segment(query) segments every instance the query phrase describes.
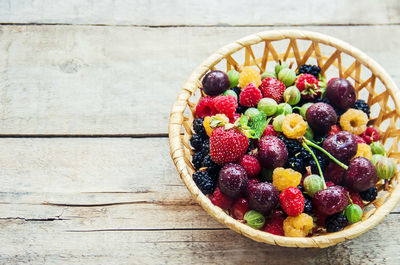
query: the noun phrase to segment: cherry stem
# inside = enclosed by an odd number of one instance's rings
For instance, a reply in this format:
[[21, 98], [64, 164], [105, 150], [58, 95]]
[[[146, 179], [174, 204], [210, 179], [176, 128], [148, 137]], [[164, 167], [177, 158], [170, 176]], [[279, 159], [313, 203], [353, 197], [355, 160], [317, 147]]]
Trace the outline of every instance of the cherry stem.
[[325, 180], [318, 160], [314, 153], [310, 148], [304, 140], [301, 145], [311, 154], [317, 165], [317, 167], [323, 182], [323, 188], [325, 189], [327, 188]]
[[352, 206], [353, 204], [353, 202], [350, 196], [349, 192], [347, 192], [347, 195], [349, 200], [351, 204]]
[[348, 166], [341, 162], [337, 159], [334, 157], [324, 149], [316, 144], [308, 140], [304, 137], [303, 138], [303, 142], [307, 143], [306, 144], [311, 146], [317, 149], [322, 152], [326, 155], [333, 161], [340, 166], [346, 170], [348, 169]]

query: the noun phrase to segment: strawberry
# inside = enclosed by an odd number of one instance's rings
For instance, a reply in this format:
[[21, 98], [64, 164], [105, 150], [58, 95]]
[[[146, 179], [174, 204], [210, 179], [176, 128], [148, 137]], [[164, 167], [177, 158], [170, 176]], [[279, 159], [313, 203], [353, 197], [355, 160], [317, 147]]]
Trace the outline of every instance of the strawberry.
[[321, 90], [318, 84], [318, 79], [314, 76], [310, 74], [302, 74], [297, 77], [297, 78], [295, 82], [296, 86], [299, 90], [303, 99], [314, 99], [320, 97], [321, 94]]
[[240, 157], [244, 154], [248, 147], [248, 140], [246, 136], [236, 128], [232, 128], [226, 129], [226, 126], [222, 126], [213, 130], [210, 139], [210, 154], [213, 161], [221, 165], [229, 163], [234, 162]]
[[285, 85], [280, 81], [273, 77], [266, 77], [262, 82], [259, 88], [261, 91], [263, 95], [263, 97], [266, 97], [274, 99], [278, 104], [282, 101], [284, 90], [285, 92]]

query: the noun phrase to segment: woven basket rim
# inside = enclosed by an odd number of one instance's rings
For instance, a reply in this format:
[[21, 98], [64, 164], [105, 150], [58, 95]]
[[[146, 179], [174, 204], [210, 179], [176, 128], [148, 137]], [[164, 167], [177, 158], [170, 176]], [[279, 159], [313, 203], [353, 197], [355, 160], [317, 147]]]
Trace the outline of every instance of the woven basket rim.
[[200, 191], [194, 183], [191, 176], [188, 171], [187, 166], [183, 157], [184, 153], [182, 139], [180, 134], [183, 121], [183, 113], [185, 109], [189, 98], [196, 90], [202, 77], [208, 70], [219, 62], [228, 55], [232, 54], [244, 47], [268, 40], [275, 41], [286, 39], [293, 39], [312, 40], [332, 47], [355, 58], [362, 64], [371, 70], [371, 71], [383, 84], [392, 96], [395, 106], [396, 112], [400, 117], [400, 92], [396, 85], [389, 75], [380, 65], [360, 50], [341, 40], [316, 32], [300, 30], [292, 30], [277, 30], [260, 32], [243, 38], [224, 46], [210, 56], [197, 67], [186, 81], [178, 95], [177, 99], [173, 105], [170, 116], [169, 127], [169, 139], [171, 156], [182, 180], [195, 200], [212, 216], [227, 227], [256, 241], [277, 245], [291, 247], [317, 247], [321, 248], [331, 246], [348, 239], [356, 237], [377, 225], [387, 215], [391, 212], [400, 200], [400, 185], [396, 185], [388, 199], [368, 218], [361, 222], [348, 226], [344, 231], [311, 237], [298, 238], [290, 237], [278, 236], [261, 231], [253, 229], [246, 225], [241, 223], [234, 219], [217, 206], [213, 205], [209, 199]]

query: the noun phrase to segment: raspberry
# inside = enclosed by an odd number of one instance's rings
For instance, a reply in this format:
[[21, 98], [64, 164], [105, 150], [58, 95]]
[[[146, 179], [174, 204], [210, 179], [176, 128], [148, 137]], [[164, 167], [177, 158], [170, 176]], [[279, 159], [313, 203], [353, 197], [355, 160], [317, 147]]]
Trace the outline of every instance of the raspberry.
[[230, 96], [219, 96], [215, 98], [214, 99], [214, 106], [217, 112], [220, 113], [224, 114], [228, 117], [233, 117], [233, 113], [234, 114], [236, 109], [238, 106], [236, 98], [234, 96], [228, 95]]
[[327, 217], [325, 226], [327, 231], [328, 232], [330, 233], [339, 231], [344, 229], [344, 228], [348, 223], [346, 216], [342, 213], [341, 212], [328, 217]]
[[353, 109], [349, 109], [341, 116], [340, 121], [340, 126], [341, 126], [343, 130], [348, 131], [356, 135], [360, 135], [361, 134], [366, 130], [367, 126], [368, 118], [366, 114], [360, 110]]
[[360, 197], [365, 201], [366, 201], [370, 202], [375, 200], [377, 196], [377, 189], [374, 187], [372, 187], [367, 190], [362, 192], [360, 192]]
[[293, 113], [293, 114], [286, 115], [282, 123], [282, 131], [286, 136], [287, 137], [291, 139], [296, 139], [301, 137], [305, 134], [307, 129], [307, 125], [305, 121], [303, 119], [301, 115]]
[[267, 125], [261, 137], [268, 136], [277, 136], [277, 134], [275, 130], [274, 129], [273, 125], [269, 124], [270, 125]]
[[360, 100], [356, 100], [352, 108], [361, 110], [362, 111], [367, 114], [368, 118], [370, 114], [370, 108], [368, 104], [363, 100], [359, 99]]
[[348, 190], [350, 189], [345, 188], [345, 191], [348, 192], [351, 199], [354, 205], [355, 204], [356, 204], [361, 207], [362, 210], [364, 206], [363, 203], [362, 199], [359, 193]]
[[207, 172], [208, 171], [198, 171], [193, 174], [193, 180], [201, 191], [205, 194], [209, 194], [213, 193], [215, 187], [215, 183], [213, 179]]
[[235, 120], [238, 120], [242, 115], [238, 113], [234, 113], [232, 118], [230, 118], [229, 122], [233, 124], [237, 121]]
[[227, 163], [234, 162], [240, 157], [244, 154], [248, 147], [248, 138], [241, 132], [234, 128], [226, 130], [225, 127], [217, 127], [212, 133], [210, 140], [210, 154], [214, 162], [222, 165]]
[[251, 187], [252, 185], [260, 183], [260, 180], [256, 179], [250, 179], [248, 182], [248, 187]]
[[364, 139], [360, 136], [356, 135], [355, 138], [356, 136], [357, 143], [366, 143]]
[[328, 135], [333, 135], [341, 131], [340, 127], [337, 125], [332, 125], [330, 131], [329, 130]]
[[201, 168], [203, 160], [204, 160], [204, 156], [202, 152], [195, 152], [192, 157], [192, 163], [195, 169], [197, 169]]
[[218, 206], [223, 209], [229, 209], [232, 203], [232, 199], [227, 196], [221, 192], [219, 188], [217, 187], [212, 195], [209, 197], [211, 201], [214, 205]]
[[204, 129], [203, 123], [203, 119], [197, 118], [195, 120], [194, 118], [193, 125], [193, 129], [195, 132], [195, 133], [203, 136], [204, 139], [206, 135], [205, 127]]
[[245, 213], [249, 210], [249, 206], [248, 201], [244, 198], [240, 198], [233, 204], [232, 209], [232, 216], [236, 219], [241, 220], [245, 219], [244, 218]]
[[204, 118], [207, 116], [212, 116], [216, 114], [216, 111], [214, 106], [213, 99], [212, 97], [203, 97], [199, 102], [196, 107], [196, 116], [199, 118]]
[[195, 134], [191, 136], [190, 142], [191, 146], [196, 150], [201, 150], [203, 143], [205, 139], [201, 136], [203, 135]]
[[300, 215], [303, 211], [305, 203], [305, 199], [300, 190], [296, 187], [288, 187], [290, 188], [286, 188], [279, 196], [279, 199], [281, 207], [284, 211], [284, 212], [290, 216], [296, 216]]
[[284, 235], [290, 237], [304, 237], [308, 235], [313, 227], [313, 221], [312, 217], [304, 213], [301, 214], [295, 217], [290, 216], [285, 219], [283, 223], [283, 225]]
[[284, 218], [281, 212], [279, 211], [275, 211], [272, 215], [270, 222], [266, 225], [265, 230], [265, 232], [281, 236], [284, 236], [283, 225]]
[[285, 92], [285, 85], [280, 81], [273, 77], [269, 77], [264, 79], [259, 87], [262, 93], [263, 97], [271, 98], [275, 100], [278, 104], [282, 101], [284, 90]]
[[248, 67], [244, 67], [240, 74], [239, 82], [239, 86], [243, 89], [245, 87], [250, 83], [255, 83], [256, 87], [260, 86], [261, 82], [261, 76], [259, 72], [254, 68], [247, 66]]
[[367, 129], [363, 132], [361, 136], [365, 141], [367, 144], [371, 144], [373, 140], [375, 142], [379, 140], [379, 133], [375, 128], [371, 127], [367, 127]]
[[301, 66], [300, 66], [297, 72], [297, 75], [304, 74], [311, 74], [316, 77], [314, 78], [319, 78], [320, 71], [321, 71], [320, 67], [319, 67], [315, 65], [303, 65]]
[[280, 191], [282, 191], [289, 187], [295, 187], [299, 185], [302, 177], [301, 173], [297, 172], [290, 168], [289, 169], [285, 169], [281, 167], [278, 167], [274, 169], [273, 174], [273, 185]]
[[372, 153], [371, 149], [369, 145], [365, 143], [358, 143], [357, 152], [355, 156], [352, 158], [359, 157], [364, 157], [370, 160], [372, 159]]
[[335, 186], [335, 183], [330, 181], [327, 181], [326, 184], [327, 187]]
[[250, 83], [244, 88], [242, 90], [240, 94], [239, 101], [242, 106], [248, 107], [252, 107], [257, 105], [258, 103], [262, 98], [262, 94], [260, 90], [256, 87], [254, 83]]
[[253, 156], [249, 155], [244, 155], [239, 159], [238, 163], [244, 168], [247, 173], [249, 178], [253, 178], [257, 177], [261, 170], [261, 166], [257, 158]]
[[297, 77], [297, 78], [295, 82], [296, 86], [299, 90], [301, 93], [303, 99], [312, 99], [319, 98], [321, 94], [321, 91], [318, 84], [318, 79], [314, 76], [310, 74], [302, 74]]

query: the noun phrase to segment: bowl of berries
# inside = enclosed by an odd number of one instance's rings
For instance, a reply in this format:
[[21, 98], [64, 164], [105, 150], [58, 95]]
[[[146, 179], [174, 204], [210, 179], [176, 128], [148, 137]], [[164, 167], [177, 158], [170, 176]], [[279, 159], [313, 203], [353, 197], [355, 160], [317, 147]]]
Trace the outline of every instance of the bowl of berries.
[[183, 86], [171, 111], [169, 127], [169, 134], [171, 155], [182, 180], [196, 201], [212, 216], [227, 227], [256, 241], [288, 247], [327, 247], [358, 236], [376, 225], [393, 210], [400, 199], [399, 177], [400, 93], [394, 82], [381, 66], [362, 52], [347, 43], [320, 33], [295, 30], [264, 31], [241, 39], [221, 48], [197, 67]]

